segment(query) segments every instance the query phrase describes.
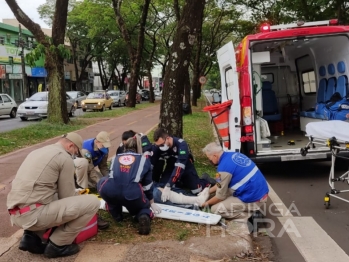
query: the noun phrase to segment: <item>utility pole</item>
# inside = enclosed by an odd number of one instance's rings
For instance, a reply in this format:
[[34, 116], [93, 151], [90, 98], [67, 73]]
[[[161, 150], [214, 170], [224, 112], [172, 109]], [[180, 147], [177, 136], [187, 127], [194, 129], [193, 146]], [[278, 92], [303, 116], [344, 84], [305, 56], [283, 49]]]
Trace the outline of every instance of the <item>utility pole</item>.
[[27, 96], [27, 88], [26, 79], [25, 66], [24, 51], [24, 47], [25, 43], [23, 39], [22, 38], [22, 33], [21, 24], [19, 24], [19, 32], [18, 47], [21, 47], [21, 58], [22, 76], [22, 91], [23, 101], [25, 101], [25, 99]]

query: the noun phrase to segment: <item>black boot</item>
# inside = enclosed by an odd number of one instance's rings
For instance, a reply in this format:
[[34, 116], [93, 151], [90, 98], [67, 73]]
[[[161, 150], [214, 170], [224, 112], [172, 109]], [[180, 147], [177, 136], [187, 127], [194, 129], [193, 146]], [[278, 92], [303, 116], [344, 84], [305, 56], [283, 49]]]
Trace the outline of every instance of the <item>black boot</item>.
[[42, 243], [42, 241], [40, 237], [35, 233], [32, 231], [24, 230], [24, 233], [21, 240], [19, 245], [19, 249], [23, 251], [27, 251], [31, 253], [38, 254], [43, 254], [45, 250], [46, 246], [46, 244]]
[[98, 216], [97, 222], [98, 228], [99, 230], [103, 230], [108, 228], [109, 227], [109, 223]]
[[150, 222], [150, 217], [146, 214], [141, 214], [138, 219], [139, 225], [139, 234], [142, 235], [147, 235], [149, 234], [151, 229], [150, 226], [151, 220]]
[[52, 258], [69, 256], [73, 255], [79, 252], [80, 250], [79, 246], [77, 244], [73, 243], [69, 245], [59, 246], [50, 241], [49, 242], [44, 252], [44, 255], [49, 258]]
[[203, 179], [207, 181], [207, 182], [211, 184], [211, 186], [213, 186], [217, 184], [217, 181], [209, 176], [209, 174], [205, 173], [203, 173], [201, 177], [201, 179]]
[[262, 219], [264, 218], [263, 214], [258, 210], [256, 211], [254, 211], [251, 216], [248, 220], [247, 222], [248, 228], [250, 233], [257, 232], [258, 232], [258, 222], [260, 222], [260, 220], [259, 221], [255, 223], [255, 219]]

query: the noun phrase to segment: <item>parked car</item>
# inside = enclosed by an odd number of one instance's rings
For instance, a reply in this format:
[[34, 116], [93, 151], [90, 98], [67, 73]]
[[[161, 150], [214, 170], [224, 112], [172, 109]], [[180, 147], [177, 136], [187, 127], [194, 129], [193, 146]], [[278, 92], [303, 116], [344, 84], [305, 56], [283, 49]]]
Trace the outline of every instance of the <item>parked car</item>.
[[14, 118], [16, 117], [17, 109], [17, 105], [13, 98], [6, 94], [0, 94], [0, 115], [8, 115], [12, 118]]
[[[136, 96], [136, 103], [141, 103], [142, 98], [141, 97], [141, 96], [137, 91]], [[125, 104], [127, 104], [129, 92], [127, 92], [126, 95]]]
[[144, 90], [142, 90], [139, 92], [141, 96], [141, 100], [144, 101], [148, 101], [150, 98], [150, 91], [148, 90], [142, 89]]
[[110, 95], [113, 100], [113, 106], [116, 106], [121, 107], [122, 103], [124, 105], [126, 105], [126, 95], [125, 91], [115, 90], [109, 90], [107, 93]]
[[93, 110], [94, 111], [98, 110], [102, 112], [107, 108], [111, 109], [112, 111], [113, 100], [109, 94], [104, 90], [97, 90], [95, 91], [90, 93], [85, 100], [81, 101], [81, 106], [83, 111], [89, 110]]
[[[30, 118], [43, 118], [47, 117], [48, 99], [48, 92], [46, 91], [44, 92], [38, 92], [34, 94], [28, 99], [24, 102], [19, 105], [18, 108], [17, 113], [20, 117], [22, 121], [26, 121]], [[70, 117], [72, 116], [75, 111], [76, 107], [75, 106], [75, 101], [67, 94], [66, 93], [67, 105], [67, 110]]]
[[81, 101], [85, 100], [87, 96], [84, 92], [80, 91], [68, 91], [67, 94], [76, 101], [76, 107], [81, 107]]

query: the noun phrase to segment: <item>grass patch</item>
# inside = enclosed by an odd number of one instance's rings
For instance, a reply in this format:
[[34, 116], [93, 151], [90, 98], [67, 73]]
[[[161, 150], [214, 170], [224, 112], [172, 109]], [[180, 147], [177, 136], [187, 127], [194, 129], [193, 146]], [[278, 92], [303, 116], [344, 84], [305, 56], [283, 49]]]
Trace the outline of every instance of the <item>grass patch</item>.
[[61, 135], [65, 133], [74, 131], [83, 128], [96, 122], [96, 120], [79, 119], [72, 121], [68, 125], [54, 124], [49, 123], [45, 120], [29, 126], [7, 132], [1, 133], [0, 142], [0, 155], [2, 155], [28, 146], [33, 145], [51, 138]]
[[[191, 237], [202, 237], [206, 236], [206, 225], [157, 218], [152, 221], [151, 228], [151, 234], [147, 236], [140, 236], [137, 232], [137, 223], [135, 223], [131, 216], [125, 213], [124, 221], [120, 223], [114, 221], [112, 217], [106, 212], [101, 210], [100, 215], [111, 224], [109, 229], [105, 231], [99, 231], [98, 235], [92, 240], [111, 243], [121, 243], [125, 244], [129, 243], [148, 242], [159, 240], [172, 240], [183, 241]], [[193, 114], [184, 116], [184, 138], [189, 144], [195, 158], [195, 166], [199, 175], [205, 172], [214, 177], [215, 171], [215, 167], [212, 166], [202, 151], [205, 145], [215, 140], [213, 133], [213, 127], [210, 122], [210, 118], [207, 112], [202, 112], [202, 108], [206, 105], [204, 101], [198, 101], [198, 107], [193, 108]], [[148, 136], [151, 142], [153, 142], [153, 131], [148, 134]], [[220, 234], [220, 232], [210, 232], [211, 235]]]
[[[110, 223], [110, 226], [107, 230], [99, 231], [96, 237], [92, 239], [92, 241], [108, 243], [116, 243], [125, 244], [157, 241], [170, 240], [184, 241], [191, 237], [206, 237], [206, 225], [165, 219], [156, 218], [151, 221], [151, 233], [146, 236], [138, 235], [138, 223], [128, 214], [124, 212], [124, 220], [121, 222], [117, 222], [105, 211], [100, 210], [99, 215]], [[220, 234], [221, 232], [210, 231], [211, 236], [212, 235]]]
[[155, 103], [151, 103], [147, 102], [135, 105], [137, 106], [135, 107], [125, 107], [119, 108], [112, 110], [107, 109], [103, 112], [94, 112], [88, 111], [83, 115], [79, 117], [82, 118], [105, 118], [116, 117], [121, 116], [134, 111], [139, 110], [159, 104], [160, 101], [155, 101]]

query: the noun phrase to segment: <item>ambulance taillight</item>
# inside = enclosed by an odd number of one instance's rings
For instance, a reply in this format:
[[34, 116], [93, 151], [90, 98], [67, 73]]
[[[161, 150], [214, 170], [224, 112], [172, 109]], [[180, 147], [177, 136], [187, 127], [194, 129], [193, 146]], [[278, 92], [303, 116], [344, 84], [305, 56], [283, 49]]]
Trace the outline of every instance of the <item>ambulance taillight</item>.
[[241, 106], [242, 104], [242, 117], [243, 127], [243, 131], [245, 134], [249, 133], [253, 133], [252, 116], [252, 102], [250, 97], [244, 97], [243, 96]]

